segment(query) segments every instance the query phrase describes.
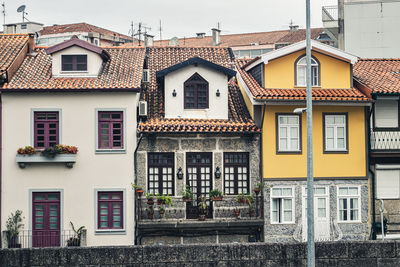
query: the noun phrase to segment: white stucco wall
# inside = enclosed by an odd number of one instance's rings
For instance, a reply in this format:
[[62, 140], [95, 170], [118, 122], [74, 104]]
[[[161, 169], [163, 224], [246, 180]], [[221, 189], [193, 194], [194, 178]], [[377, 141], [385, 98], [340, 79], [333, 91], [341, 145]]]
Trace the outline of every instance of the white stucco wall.
[[[43, 94], [3, 94], [3, 120], [2, 125], [3, 133], [2, 198], [2, 229], [6, 229], [6, 221], [10, 213], [18, 209], [23, 210], [25, 230], [32, 230], [31, 215], [32, 205], [30, 195], [30, 190], [62, 190], [63, 197], [61, 219], [62, 230], [70, 230], [70, 220], [77, 226], [85, 226], [87, 230], [87, 241], [89, 246], [97, 245], [128, 245], [134, 243], [134, 195], [130, 184], [134, 178], [134, 171], [133, 156], [136, 143], [136, 106], [138, 94], [132, 93], [59, 93]], [[66, 168], [64, 164], [58, 163], [52, 163], [30, 164], [24, 169], [19, 168], [16, 162], [16, 152], [19, 147], [31, 145], [31, 111], [36, 108], [47, 109], [60, 109], [62, 113], [60, 117], [60, 137], [63, 144], [74, 145], [79, 148], [77, 160], [72, 169]], [[95, 117], [95, 109], [125, 109], [125, 152], [116, 154], [104, 153], [96, 153], [95, 139], [97, 133]], [[117, 233], [99, 233], [95, 231], [96, 227], [95, 220], [97, 215], [95, 197], [95, 189], [103, 191], [125, 189], [124, 220], [125, 231]]]
[[[85, 76], [93, 77], [97, 77], [102, 65], [103, 61], [101, 57], [97, 54], [93, 52], [82, 48], [77, 46], [73, 46], [60, 51], [55, 53], [51, 55], [52, 57], [52, 73], [53, 77], [72, 77], [70, 76], [79, 77], [87, 77]], [[71, 71], [61, 71], [61, 55], [87, 55], [87, 71], [81, 71], [77, 72]]]
[[345, 51], [363, 58], [396, 58], [400, 57], [400, 37], [399, 33], [400, 25], [400, 1], [366, 1], [360, 2], [350, 1], [346, 1], [344, 8], [344, 17]]
[[[226, 75], [222, 73], [200, 65], [197, 66], [191, 65], [173, 72], [165, 76], [165, 118], [189, 118], [212, 119], [228, 119], [228, 79]], [[184, 109], [184, 82], [192, 76], [196, 72], [209, 82], [209, 109]], [[175, 88], [177, 93], [176, 97], [173, 97], [172, 93]], [[217, 88], [220, 92], [220, 97], [216, 96]]]

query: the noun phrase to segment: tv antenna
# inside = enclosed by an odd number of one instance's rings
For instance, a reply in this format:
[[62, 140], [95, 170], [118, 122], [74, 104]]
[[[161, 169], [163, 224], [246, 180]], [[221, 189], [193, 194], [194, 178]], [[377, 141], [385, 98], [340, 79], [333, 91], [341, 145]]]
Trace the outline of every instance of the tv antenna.
[[3, 26], [5, 23], [6, 19], [6, 15], [5, 2], [4, 1], [1, 5], [2, 7], [3, 21]]
[[24, 5], [20, 5], [22, 6], [18, 7], [17, 11], [18, 13], [22, 13], [22, 22], [24, 22], [26, 18], [25, 19], [25, 15], [29, 15], [27, 14], [29, 13], [25, 12], [26, 6]]
[[143, 34], [146, 35], [148, 30], [149, 32], [151, 29], [151, 27], [147, 27], [146, 25], [141, 22], [138, 23], [138, 28], [137, 33], [134, 34], [134, 36], [139, 36], [138, 40], [139, 44], [140, 47], [141, 45], [141, 37]]
[[160, 36], [160, 40], [162, 40], [162, 32], [163, 28], [162, 27], [161, 20], [159, 20], [159, 28]]

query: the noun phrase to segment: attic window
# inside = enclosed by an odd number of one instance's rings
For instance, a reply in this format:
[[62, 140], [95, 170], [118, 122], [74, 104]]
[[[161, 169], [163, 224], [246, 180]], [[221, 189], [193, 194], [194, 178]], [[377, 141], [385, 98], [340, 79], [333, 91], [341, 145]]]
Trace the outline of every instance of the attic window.
[[62, 55], [62, 71], [87, 71], [87, 55]]
[[184, 84], [184, 109], [203, 109], [208, 108], [208, 93], [209, 89], [208, 82], [202, 77], [197, 73], [193, 74]]

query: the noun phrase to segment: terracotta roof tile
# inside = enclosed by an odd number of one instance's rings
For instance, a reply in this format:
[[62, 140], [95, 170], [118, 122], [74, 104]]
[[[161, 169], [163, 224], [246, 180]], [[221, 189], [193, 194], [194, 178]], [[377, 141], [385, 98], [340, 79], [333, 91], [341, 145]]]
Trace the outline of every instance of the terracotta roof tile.
[[[306, 89], [294, 88], [264, 88], [258, 84], [258, 82], [254, 79], [252, 75], [245, 71], [243, 68], [249, 61], [249, 59], [237, 59], [236, 62], [236, 67], [238, 72], [247, 86], [253, 96], [254, 99], [259, 100], [283, 101], [292, 100], [306, 100]], [[331, 89], [312, 89], [313, 96], [313, 100], [318, 101], [344, 101], [348, 102], [359, 101], [369, 101], [369, 98], [361, 92], [355, 88], [335, 88]]]
[[141, 86], [141, 81], [145, 51], [143, 48], [103, 48], [110, 55], [110, 59], [104, 63], [98, 77], [92, 78], [66, 77], [56, 78], [51, 76], [52, 70], [51, 56], [46, 54], [45, 49], [39, 48], [34, 51], [38, 54], [32, 56], [28, 55], [10, 82], [5, 84], [3, 90], [14, 89], [20, 90], [25, 89], [50, 90], [65, 89], [139, 89]]
[[151, 81], [148, 89], [143, 91], [143, 97], [148, 103], [148, 110], [149, 116], [147, 122], [140, 122], [139, 129], [142, 132], [242, 132], [258, 132], [259, 130], [251, 119], [249, 115], [237, 85], [233, 83], [229, 83], [229, 93], [228, 97], [229, 107], [229, 111], [228, 120], [204, 119], [168, 119], [164, 118], [164, 101], [162, 92], [158, 87], [155, 75], [156, 72], [189, 59], [196, 56], [228, 68], [232, 67], [230, 54], [227, 48], [212, 47], [194, 48], [165, 47], [161, 48], [148, 48], [148, 65]]
[[373, 93], [389, 94], [394, 93], [400, 93], [400, 59], [361, 59], [354, 65], [353, 71], [355, 78], [362, 84], [366, 86], [373, 91]]
[[109, 30], [93, 25], [83, 22], [81, 23], [68, 24], [60, 25], [46, 26], [40, 31], [39, 32], [40, 35], [46, 35], [63, 33], [74, 32], [93, 32], [113, 36], [114, 34], [123, 38], [131, 40], [131, 37], [114, 31]]
[[27, 34], [0, 34], [0, 73], [5, 71], [9, 68], [16, 58], [22, 49], [28, 42], [29, 38]]

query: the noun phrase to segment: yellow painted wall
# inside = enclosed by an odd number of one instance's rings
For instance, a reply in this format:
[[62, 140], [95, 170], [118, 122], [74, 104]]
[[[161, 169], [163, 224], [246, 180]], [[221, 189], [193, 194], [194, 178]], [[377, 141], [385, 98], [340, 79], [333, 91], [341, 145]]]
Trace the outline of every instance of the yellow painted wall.
[[250, 100], [249, 97], [245, 91], [242, 85], [238, 79], [237, 82], [238, 84], [242, 95], [246, 106], [248, 111], [249, 111], [251, 117], [254, 119], [254, 110], [253, 105]]
[[[265, 66], [265, 88], [295, 88], [295, 62], [300, 56], [305, 55], [305, 49], [270, 61]], [[321, 73], [321, 88], [325, 88], [329, 89], [334, 88], [351, 88], [351, 64], [323, 54], [313, 51], [312, 50], [312, 55], [317, 58], [320, 63]]]
[[[327, 105], [325, 106], [313, 106], [313, 135], [314, 177], [361, 177], [366, 176], [365, 126], [364, 107], [336, 106]], [[307, 176], [307, 160], [306, 155], [307, 151], [306, 128], [306, 115], [302, 114], [302, 154], [290, 155], [276, 153], [276, 130], [275, 113], [292, 113], [297, 106], [275, 106], [267, 105], [265, 112], [265, 118], [263, 128], [263, 162], [264, 178], [295, 178]], [[348, 112], [348, 134], [349, 154], [323, 154], [323, 135], [322, 112]]]

